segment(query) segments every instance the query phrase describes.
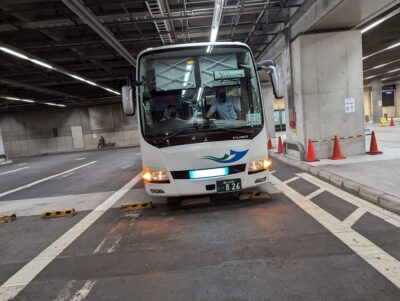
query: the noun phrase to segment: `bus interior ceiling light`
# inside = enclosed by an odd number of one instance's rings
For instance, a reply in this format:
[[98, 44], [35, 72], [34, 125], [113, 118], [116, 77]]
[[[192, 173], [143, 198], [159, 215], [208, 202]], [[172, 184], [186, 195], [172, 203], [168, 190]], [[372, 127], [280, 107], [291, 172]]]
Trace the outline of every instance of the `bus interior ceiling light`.
[[54, 67], [46, 63], [36, 59], [28, 57], [28, 56], [12, 49], [6, 47], [0, 46], [0, 50], [4, 52], [17, 57], [21, 59], [27, 60], [35, 64], [50, 70], [54, 70], [58, 72], [73, 78], [80, 81], [84, 82], [90, 85], [98, 87], [109, 92], [118, 95], [122, 95], [117, 91], [113, 90], [109, 88], [104, 87], [92, 81], [83, 78], [77, 75], [69, 73], [59, 68]]

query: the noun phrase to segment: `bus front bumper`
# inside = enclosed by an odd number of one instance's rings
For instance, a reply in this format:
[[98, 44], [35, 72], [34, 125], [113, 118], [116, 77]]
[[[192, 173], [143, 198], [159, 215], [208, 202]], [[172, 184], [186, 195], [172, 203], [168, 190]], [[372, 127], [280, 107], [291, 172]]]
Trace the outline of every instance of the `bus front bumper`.
[[148, 195], [155, 196], [170, 197], [213, 194], [217, 192], [217, 181], [237, 179], [241, 179], [241, 189], [236, 191], [252, 188], [263, 184], [269, 181], [269, 171], [263, 171], [248, 175], [247, 172], [239, 173], [221, 177], [198, 179], [170, 179], [170, 183], [145, 183], [145, 188]]

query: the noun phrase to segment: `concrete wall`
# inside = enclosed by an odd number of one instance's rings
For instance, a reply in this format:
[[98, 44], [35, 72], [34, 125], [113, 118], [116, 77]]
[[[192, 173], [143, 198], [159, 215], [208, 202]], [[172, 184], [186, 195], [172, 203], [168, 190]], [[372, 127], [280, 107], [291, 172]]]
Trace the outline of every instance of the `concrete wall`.
[[[0, 126], [3, 136], [5, 152], [8, 156], [29, 155], [96, 149], [99, 137], [103, 136], [107, 142], [115, 142], [117, 146], [135, 146], [139, 144], [137, 120], [137, 117], [131, 117], [127, 118], [122, 112], [119, 103], [114, 105], [109, 105], [78, 108], [57, 109], [51, 110], [29, 112], [13, 113], [9, 113], [0, 115]], [[71, 127], [82, 126], [83, 138], [83, 148], [74, 148], [73, 137], [72, 138]]]
[[[303, 35], [299, 37], [292, 43], [294, 90], [297, 121], [297, 134], [292, 136], [292, 140], [298, 141], [305, 145], [307, 139], [318, 140], [331, 139], [336, 135], [342, 137], [362, 134], [364, 130], [363, 72], [362, 65], [362, 47], [360, 31], [344, 31], [327, 33]], [[347, 156], [365, 153], [365, 138], [342, 140], [341, 145], [343, 155]], [[314, 144], [314, 149], [318, 158], [327, 158], [331, 155], [332, 143], [323, 142]], [[355, 105], [355, 113], [345, 113], [345, 101], [348, 97], [354, 99]]]
[[1, 161], [5, 154], [4, 145], [2, 135], [1, 126], [0, 129], [0, 161]]
[[396, 117], [400, 117], [400, 84], [398, 84], [397, 86], [396, 84], [395, 101], [395, 107]]
[[269, 83], [262, 83], [261, 86], [263, 101], [264, 113], [268, 137], [274, 138], [275, 136], [274, 115], [274, 98], [272, 85]]
[[368, 120], [371, 121], [372, 119], [372, 115], [371, 98], [371, 89], [369, 88], [364, 88], [364, 111], [365, 116], [368, 116]]

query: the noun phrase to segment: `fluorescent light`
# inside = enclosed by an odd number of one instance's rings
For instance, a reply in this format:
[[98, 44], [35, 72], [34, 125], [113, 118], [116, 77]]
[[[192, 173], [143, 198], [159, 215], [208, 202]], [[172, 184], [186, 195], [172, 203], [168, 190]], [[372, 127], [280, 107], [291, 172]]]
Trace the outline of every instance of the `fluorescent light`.
[[108, 91], [117, 95], [122, 95], [120, 93], [111, 89], [107, 88], [102, 88]]
[[30, 103], [34, 103], [35, 101], [28, 99], [24, 99], [13, 97], [1, 97], [9, 100], [18, 101], [20, 101]]
[[376, 55], [386, 51], [389, 50], [390, 50], [399, 46], [400, 46], [400, 42], [398, 42], [396, 43], [391, 45], [383, 49], [369, 55], [362, 58], [364, 60], [368, 58]]
[[[51, 70], [54, 70], [58, 72], [71, 77], [77, 80], [84, 82], [93, 86], [96, 86], [101, 88], [107, 91], [117, 95], [122, 95], [118, 92], [113, 90], [99, 85], [92, 81], [88, 80], [87, 80], [77, 75], [72, 74], [68, 73], [64, 70], [61, 68], [54, 67], [46, 63], [36, 59], [32, 58], [29, 57], [23, 54], [6, 47], [0, 47], [0, 50], [7, 53], [15, 56], [29, 61], [35, 64]], [[190, 70], [192, 66], [190, 64]]]
[[363, 79], [366, 80], [371, 79], [377, 76], [378, 75], [373, 75], [375, 76], [370, 76]]
[[20, 53], [5, 47], [0, 47], [0, 51], [1, 49], [2, 51], [7, 53], [18, 57], [23, 59], [28, 60], [28, 57]]
[[95, 86], [99, 86], [97, 84], [91, 81], [87, 80], [84, 81], [89, 84]]
[[212, 50], [213, 46], [209, 45], [207, 48], [206, 53], [210, 53]]
[[191, 179], [206, 178], [211, 177], [224, 176], [229, 174], [229, 170], [228, 166], [223, 168], [208, 169], [202, 170], [195, 170], [189, 171], [190, 180]]
[[393, 70], [386, 72], [389, 73], [393, 73], [399, 71], [400, 71], [400, 68], [396, 68], [398, 69], [393, 69]]
[[68, 74], [69, 76], [80, 81], [86, 82], [87, 81], [83, 78], [79, 76], [72, 74]]
[[35, 59], [27, 59], [30, 61], [36, 64], [52, 70], [54, 69], [53, 67], [48, 64], [45, 63]]
[[361, 32], [362, 34], [377, 26], [383, 22], [386, 21], [386, 18], [383, 18], [375, 22], [361, 30]]

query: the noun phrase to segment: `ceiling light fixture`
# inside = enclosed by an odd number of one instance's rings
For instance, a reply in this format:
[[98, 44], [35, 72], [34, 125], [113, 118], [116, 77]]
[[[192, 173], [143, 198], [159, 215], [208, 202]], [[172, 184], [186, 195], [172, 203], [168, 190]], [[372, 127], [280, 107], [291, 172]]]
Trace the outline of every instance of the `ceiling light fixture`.
[[391, 45], [383, 49], [371, 54], [366, 56], [362, 58], [364, 60], [371, 57], [386, 51], [389, 50], [390, 50], [399, 46], [400, 46], [400, 42], [398, 42], [396, 43]]
[[380, 24], [389, 19], [395, 16], [400, 13], [400, 8], [397, 8], [386, 15], [380, 19], [372, 23], [361, 30], [362, 35], [363, 34], [368, 31], [376, 27]]
[[29, 99], [20, 98], [8, 96], [0, 96], [0, 98], [3, 98], [9, 100], [15, 101], [19, 101], [29, 103], [34, 103], [47, 105], [61, 107], [66, 107], [66, 105], [53, 103], [51, 102], [41, 102]]
[[60, 67], [52, 66], [37, 59], [28, 57], [28, 56], [13, 49], [7, 48], [9, 47], [0, 46], [0, 50], [4, 52], [25, 60], [27, 60], [35, 64], [48, 69], [53, 70], [73, 78], [75, 79], [86, 83], [103, 89], [109, 92], [117, 95], [121, 95], [122, 94], [117, 91], [113, 90], [100, 85], [92, 81], [85, 79], [80, 76], [73, 74], [69, 73], [64, 69]]

